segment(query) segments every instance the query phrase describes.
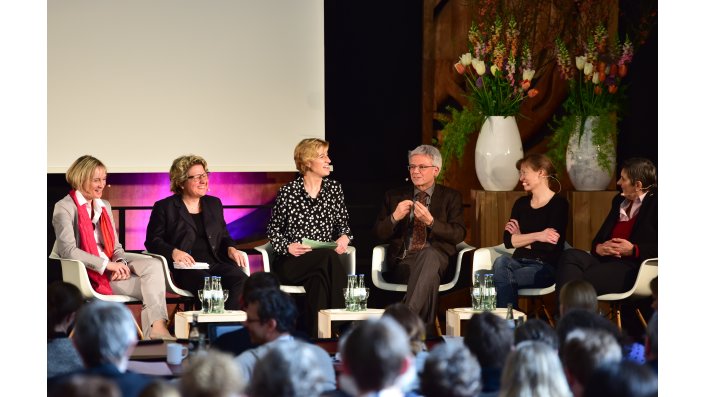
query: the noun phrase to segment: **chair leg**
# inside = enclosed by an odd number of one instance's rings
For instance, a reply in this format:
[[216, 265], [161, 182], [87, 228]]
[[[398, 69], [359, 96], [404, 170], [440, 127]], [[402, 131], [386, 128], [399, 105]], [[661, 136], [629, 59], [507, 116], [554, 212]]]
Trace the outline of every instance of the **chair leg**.
[[440, 323], [438, 315], [436, 315], [435, 318], [435, 325], [437, 336], [439, 336], [443, 335], [442, 331], [441, 330]]
[[142, 330], [141, 329], [141, 328], [134, 317], [133, 315], [132, 317], [133, 321], [136, 327], [139, 340], [143, 340], [144, 339], [144, 335]]
[[622, 331], [621, 311], [621, 307], [617, 306], [616, 309], [616, 311], [617, 325], [620, 332]]
[[647, 323], [640, 310], [638, 309], [640, 308], [636, 308], [636, 312], [639, 319], [641, 323], [645, 330], [647, 327]]
[[542, 303], [542, 307], [543, 311], [546, 316], [550, 326], [553, 328], [555, 328], [554, 320], [546, 307], [545, 304]]

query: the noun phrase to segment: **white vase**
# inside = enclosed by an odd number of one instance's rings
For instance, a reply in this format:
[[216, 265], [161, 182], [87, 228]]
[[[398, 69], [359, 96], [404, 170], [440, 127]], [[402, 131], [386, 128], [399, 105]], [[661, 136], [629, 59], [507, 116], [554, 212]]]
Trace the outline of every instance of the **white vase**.
[[[569, 140], [566, 153], [566, 168], [571, 181], [576, 190], [581, 191], [601, 191], [606, 189], [610, 182], [615, 171], [616, 157], [616, 150], [615, 145], [610, 145], [605, 148], [601, 148], [593, 144], [593, 129], [597, 126], [598, 116], [588, 116], [585, 120], [583, 135], [579, 139], [579, 124], [581, 120], [579, 117], [574, 131]], [[597, 157], [600, 150], [608, 150], [607, 154], [610, 164], [607, 170], [601, 167], [598, 163]]]
[[475, 148], [475, 168], [480, 183], [485, 191], [510, 191], [515, 188], [519, 178], [519, 172], [516, 168], [516, 162], [524, 156], [523, 149], [518, 127], [514, 116], [489, 116], [482, 125]]

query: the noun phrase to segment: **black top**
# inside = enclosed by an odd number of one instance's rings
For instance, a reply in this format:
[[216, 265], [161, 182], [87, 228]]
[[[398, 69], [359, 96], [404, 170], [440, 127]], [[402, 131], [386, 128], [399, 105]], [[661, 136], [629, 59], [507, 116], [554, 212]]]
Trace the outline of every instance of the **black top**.
[[[539, 260], [546, 264], [555, 265], [564, 247], [569, 209], [568, 201], [564, 197], [554, 194], [550, 201], [540, 208], [532, 208], [530, 204], [530, 196], [519, 197], [514, 204], [510, 217], [518, 221], [521, 234], [526, 234], [543, 231], [547, 228], [554, 228], [559, 233], [560, 237], [557, 244], [538, 242], [531, 243], [530, 248], [524, 247], [516, 248], [512, 258], [522, 258]], [[513, 248], [511, 241], [511, 235], [508, 231], [504, 231], [504, 243], [506, 248]]]
[[219, 263], [209, 248], [208, 241], [206, 237], [206, 233], [202, 213], [190, 214], [196, 226], [196, 238], [191, 249], [190, 255], [198, 262], [203, 262], [211, 264]]

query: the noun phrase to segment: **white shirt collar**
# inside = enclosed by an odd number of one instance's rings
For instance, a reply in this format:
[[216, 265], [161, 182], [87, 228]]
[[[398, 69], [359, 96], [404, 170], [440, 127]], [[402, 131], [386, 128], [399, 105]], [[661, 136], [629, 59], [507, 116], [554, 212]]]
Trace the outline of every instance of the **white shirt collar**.
[[[82, 194], [79, 190], [75, 190], [76, 196], [79, 206], [82, 206], [88, 202], [90, 208], [91, 206], [95, 207], [94, 209], [94, 215], [92, 221], [93, 223], [97, 223], [102, 213], [102, 208], [106, 206], [102, 199], [94, 199], [90, 204], [88, 201]], [[90, 217], [90, 211], [89, 214]]]

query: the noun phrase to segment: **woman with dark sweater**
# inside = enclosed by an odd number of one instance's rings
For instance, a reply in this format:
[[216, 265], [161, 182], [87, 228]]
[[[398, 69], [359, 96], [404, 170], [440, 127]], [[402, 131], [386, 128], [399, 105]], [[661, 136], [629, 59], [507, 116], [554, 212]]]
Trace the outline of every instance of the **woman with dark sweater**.
[[84, 368], [83, 363], [71, 340], [68, 336], [73, 325], [76, 313], [83, 303], [82, 294], [76, 286], [62, 281], [55, 281], [48, 286], [47, 293], [47, 329], [48, 333], [47, 358], [47, 379]]
[[555, 264], [563, 248], [568, 215], [568, 201], [549, 188], [549, 178], [555, 178], [555, 167], [545, 155], [537, 154], [529, 154], [517, 162], [516, 166], [520, 173], [520, 182], [528, 195], [517, 199], [512, 209], [511, 217], [505, 226], [504, 243], [506, 248], [516, 248], [512, 256], [499, 256], [493, 264], [494, 282], [497, 293], [497, 307], [505, 307], [511, 302], [515, 308], [518, 304], [517, 289], [528, 288], [545, 288], [555, 283]]
[[570, 280], [586, 280], [593, 285], [598, 296], [609, 293], [619, 293], [629, 290], [634, 284], [641, 262], [646, 259], [658, 257], [658, 211], [656, 166], [649, 160], [642, 158], [632, 158], [624, 162], [617, 184], [622, 192], [613, 199], [611, 209], [592, 243], [591, 253], [575, 249], [566, 250], [559, 259], [556, 278], [557, 291]]

